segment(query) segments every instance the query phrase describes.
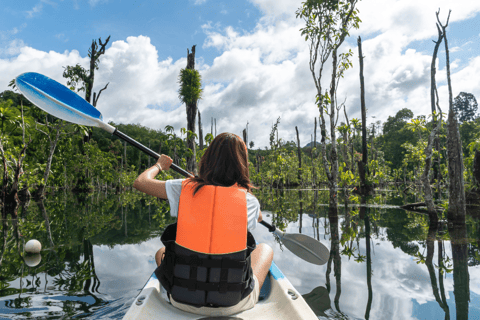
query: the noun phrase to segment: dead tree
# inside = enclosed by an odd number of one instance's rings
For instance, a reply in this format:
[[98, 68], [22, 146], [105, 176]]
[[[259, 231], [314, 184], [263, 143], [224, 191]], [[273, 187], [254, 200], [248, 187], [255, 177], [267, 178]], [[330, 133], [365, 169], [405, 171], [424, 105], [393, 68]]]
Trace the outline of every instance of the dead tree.
[[466, 208], [466, 204], [463, 173], [464, 173], [463, 160], [462, 145], [457, 118], [453, 109], [453, 99], [451, 81], [448, 43], [447, 39], [446, 30], [449, 21], [451, 10], [449, 12], [446, 24], [442, 25], [439, 18], [440, 9], [436, 14], [438, 23], [442, 30], [444, 38], [446, 57], [446, 64], [447, 78], [449, 97], [449, 110], [447, 130], [447, 152], [448, 164], [449, 186], [449, 203], [447, 216], [448, 216], [449, 221], [465, 222]]
[[361, 38], [360, 35], [357, 40], [359, 54], [360, 78], [361, 100], [362, 127], [362, 160], [358, 162], [359, 171], [360, 177], [360, 193], [364, 196], [368, 194], [370, 190], [366, 183], [366, 175], [368, 175], [368, 169], [367, 165], [368, 161], [367, 135], [366, 117], [365, 94], [364, 84], [363, 67], [363, 59]]
[[[54, 153], [59, 140], [60, 140], [60, 136], [66, 134], [65, 132], [62, 132], [67, 123], [66, 124], [63, 120], [59, 120], [53, 125], [48, 122], [48, 118], [46, 115], [45, 124], [39, 123], [37, 121], [35, 129], [39, 132], [43, 134], [47, 137], [49, 145], [48, 146], [48, 153], [45, 171], [43, 177], [43, 181], [39, 186], [37, 190], [36, 197], [39, 199], [44, 198], [45, 194], [45, 189], [47, 185], [48, 179], [50, 175], [53, 158]], [[45, 131], [37, 127], [37, 125], [45, 126], [47, 129]], [[53, 132], [53, 138], [49, 132], [45, 132], [49, 131]]]
[[195, 68], [195, 45], [193, 45], [191, 53], [187, 48], [187, 64], [186, 68], [180, 71], [179, 81], [180, 85], [179, 93], [179, 97], [186, 106], [187, 120], [187, 146], [192, 152], [191, 156], [187, 156], [187, 170], [197, 175], [196, 155], [195, 134], [195, 125], [196, 115], [198, 110], [197, 105], [198, 101], [201, 97], [201, 78], [199, 72]]
[[298, 128], [299, 127], [295, 126], [297, 141], [298, 162], [298, 173], [297, 171], [299, 183], [302, 184], [301, 173], [302, 164], [301, 153], [301, 149], [299, 135]]
[[[442, 120], [442, 112], [438, 103], [438, 94], [436, 86], [435, 74], [436, 74], [435, 64], [439, 46], [444, 36], [440, 29], [439, 25], [437, 23], [438, 37], [434, 50], [431, 67], [431, 98], [433, 128], [428, 138], [427, 145], [424, 151], [426, 156], [424, 170], [421, 179], [424, 187], [425, 201], [430, 220], [432, 222], [438, 222], [438, 216], [435, 208], [432, 190], [429, 177], [430, 169], [432, 165], [433, 147], [435, 143], [437, 151], [439, 142], [438, 139], [437, 134], [441, 126]], [[439, 162], [437, 162], [435, 167], [437, 170], [434, 174], [438, 179], [438, 166]], [[437, 107], [440, 113], [438, 118], [436, 111]]]
[[[110, 35], [103, 43], [100, 37], [98, 40], [98, 44], [96, 40], [92, 40], [91, 46], [88, 52], [88, 56], [90, 59], [88, 71], [79, 64], [75, 66], [66, 66], [62, 77], [69, 79], [66, 84], [75, 88], [78, 84], [82, 85], [76, 91], [85, 91], [85, 100], [90, 103], [95, 107], [102, 92], [108, 87], [109, 82], [97, 94], [93, 92], [95, 74], [95, 70], [99, 69], [100, 56], [104, 54], [107, 45], [110, 39]], [[89, 129], [88, 134], [84, 139], [84, 142], [88, 142], [91, 138], [93, 130]], [[92, 100], [92, 95], [93, 97], [93, 103]]]
[[[438, 38], [435, 44], [434, 50], [432, 58], [431, 69], [431, 88], [430, 92], [431, 104], [431, 110], [433, 115], [436, 111], [436, 105], [435, 101], [436, 89], [436, 78], [435, 80], [436, 72], [436, 63], [438, 51], [440, 45], [443, 39], [443, 34], [438, 24], [436, 24], [438, 32]], [[442, 179], [440, 168], [440, 152], [436, 158], [433, 162], [432, 166], [433, 170], [433, 177], [436, 182], [437, 186], [436, 185], [437, 198], [440, 198], [441, 196], [440, 184]], [[435, 150], [440, 151], [440, 142], [438, 136], [435, 136], [434, 142], [434, 146]], [[435, 126], [434, 120], [432, 117], [432, 122]], [[442, 118], [436, 120], [442, 122]]]
[[204, 147], [203, 136], [203, 132], [201, 118], [201, 114], [199, 110], [198, 112], [198, 122], [199, 130], [198, 128], [199, 134], [199, 147], [201, 151]]

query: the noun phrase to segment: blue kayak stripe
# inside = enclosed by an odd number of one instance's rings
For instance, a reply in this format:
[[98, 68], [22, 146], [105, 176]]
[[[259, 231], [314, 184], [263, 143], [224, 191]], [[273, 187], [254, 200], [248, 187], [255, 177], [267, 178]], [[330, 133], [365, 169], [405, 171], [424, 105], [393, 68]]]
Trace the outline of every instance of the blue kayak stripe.
[[275, 280], [277, 280], [285, 278], [284, 274], [281, 271], [273, 261], [272, 260], [272, 264], [269, 270], [272, 275], [273, 276]]
[[22, 74], [16, 78], [16, 83], [20, 90], [25, 89], [26, 85], [32, 86], [40, 90], [49, 96], [75, 109], [88, 116], [102, 120], [102, 116], [100, 112], [80, 96], [68, 88], [56, 81], [39, 73], [30, 72]]

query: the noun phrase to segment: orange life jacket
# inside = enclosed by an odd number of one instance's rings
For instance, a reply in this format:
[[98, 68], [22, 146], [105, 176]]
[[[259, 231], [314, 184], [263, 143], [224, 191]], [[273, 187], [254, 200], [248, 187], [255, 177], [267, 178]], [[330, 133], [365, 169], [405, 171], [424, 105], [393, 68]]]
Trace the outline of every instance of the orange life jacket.
[[250, 261], [250, 254], [255, 247], [255, 240], [247, 229], [247, 213], [246, 190], [235, 185], [230, 187], [208, 185], [204, 186], [194, 195], [195, 184], [189, 183], [186, 179], [182, 184], [177, 223], [168, 226], [162, 236], [162, 241], [166, 247], [164, 260], [155, 272], [163, 286], [175, 301], [195, 306], [226, 307], [235, 305], [252, 291], [254, 286], [253, 274]]

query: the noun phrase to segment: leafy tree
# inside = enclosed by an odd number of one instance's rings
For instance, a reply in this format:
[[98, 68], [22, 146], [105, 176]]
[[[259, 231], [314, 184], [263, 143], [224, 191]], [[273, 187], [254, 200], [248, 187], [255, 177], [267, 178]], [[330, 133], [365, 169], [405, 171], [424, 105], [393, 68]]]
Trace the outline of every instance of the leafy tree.
[[406, 128], [407, 124], [407, 121], [412, 119], [414, 115], [412, 111], [406, 108], [399, 110], [395, 116], [389, 116], [387, 120], [383, 125], [383, 135], [380, 139], [381, 148], [385, 155], [385, 160], [392, 163], [392, 169], [399, 169], [402, 165], [402, 161], [405, 157], [406, 149], [402, 146], [407, 142], [414, 146], [418, 138], [418, 134]]
[[[338, 51], [348, 35], [351, 28], [359, 28], [360, 21], [356, 7], [358, 0], [306, 0], [296, 12], [296, 17], [305, 20], [305, 27], [300, 29], [301, 35], [305, 37], [305, 41], [309, 41], [310, 57], [309, 66], [317, 90], [316, 97], [320, 115], [321, 141], [322, 159], [330, 190], [330, 211], [332, 215], [337, 215], [338, 200], [337, 202], [338, 160], [335, 131], [338, 108], [336, 95], [340, 79], [344, 77], [344, 72], [352, 66], [349, 59], [354, 53], [350, 50], [344, 54]], [[321, 81], [325, 64], [330, 57], [332, 58], [332, 73], [329, 92], [323, 90]], [[327, 125], [324, 113], [330, 117], [330, 149], [327, 156]]]
[[458, 115], [459, 121], [461, 123], [467, 121], [471, 121], [475, 119], [477, 110], [478, 108], [478, 104], [476, 99], [474, 95], [470, 93], [461, 92], [454, 100], [453, 108], [454, 112]]

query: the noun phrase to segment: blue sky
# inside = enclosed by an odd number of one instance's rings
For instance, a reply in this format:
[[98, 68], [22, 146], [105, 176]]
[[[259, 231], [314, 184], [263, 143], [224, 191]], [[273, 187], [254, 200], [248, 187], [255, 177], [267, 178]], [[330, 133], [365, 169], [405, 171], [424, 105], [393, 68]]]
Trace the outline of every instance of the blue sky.
[[[160, 60], [171, 57], [176, 60], [186, 55], [186, 50], [196, 43], [199, 48], [207, 38], [201, 26], [211, 24], [218, 27], [231, 25], [240, 30], [252, 30], [261, 16], [259, 9], [252, 3], [245, 1], [236, 1], [234, 6], [229, 5], [230, 1], [203, 0], [155, 1], [134, 1], [92, 0], [88, 1], [50, 0], [36, 1], [9, 1], [6, 6], [2, 5], [3, 12], [0, 27], [2, 34], [7, 34], [2, 39], [3, 47], [8, 40], [22, 39], [25, 45], [30, 46], [38, 50], [62, 52], [66, 50], [78, 50], [82, 56], [86, 56], [92, 40], [101, 37], [103, 41], [111, 34], [111, 41], [124, 40], [129, 36], [147, 36], [158, 51]], [[207, 48], [199, 53], [206, 63], [211, 63], [218, 52], [213, 48]]]
[[[108, 89], [103, 92], [97, 107], [108, 122], [139, 123], [159, 130], [171, 124], [178, 133], [186, 124], [185, 108], [178, 100], [178, 73], [186, 64], [186, 50], [196, 43], [196, 65], [202, 75], [204, 94], [199, 106], [206, 131], [212, 117], [217, 118], [217, 132], [228, 131], [240, 134], [248, 122], [250, 139], [259, 147], [267, 146], [271, 125], [280, 117], [279, 136], [288, 141], [295, 140], [295, 126], [299, 126], [301, 144], [309, 143], [315, 117], [319, 114], [314, 103], [316, 92], [309, 66], [308, 44], [299, 34], [304, 21], [295, 18], [295, 12], [302, 2], [298, 0], [246, 0], [230, 1], [208, 0], [155, 1], [89, 0], [35, 0], [31, 1], [4, 1], [1, 6], [0, 35], [0, 90], [6, 90], [9, 81], [24, 72], [39, 72], [65, 84], [62, 74], [64, 66], [78, 64], [88, 67], [87, 53], [93, 39], [112, 37], [96, 74], [94, 91], [98, 91], [109, 83]], [[452, 12], [447, 32], [450, 48], [453, 94], [466, 91], [480, 98], [480, 3], [469, 0], [362, 0], [358, 5], [362, 22], [359, 30], [353, 30], [342, 49], [354, 51], [352, 61], [354, 66], [340, 83], [338, 95], [341, 102], [345, 99], [349, 118], [360, 118], [357, 37], [362, 36], [364, 54], [367, 109], [371, 121], [383, 121], [403, 108], [410, 108], [416, 115], [427, 115], [430, 107], [429, 94], [431, 56], [437, 36], [435, 12], [441, 7], [440, 18], [445, 23], [449, 8]], [[445, 53], [442, 45], [439, 55], [437, 79], [442, 110], [448, 110], [448, 92], [446, 87]], [[330, 65], [327, 61], [322, 84], [325, 89], [328, 85]]]

